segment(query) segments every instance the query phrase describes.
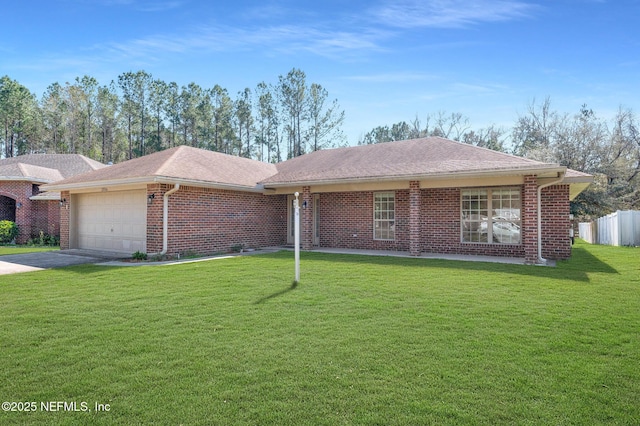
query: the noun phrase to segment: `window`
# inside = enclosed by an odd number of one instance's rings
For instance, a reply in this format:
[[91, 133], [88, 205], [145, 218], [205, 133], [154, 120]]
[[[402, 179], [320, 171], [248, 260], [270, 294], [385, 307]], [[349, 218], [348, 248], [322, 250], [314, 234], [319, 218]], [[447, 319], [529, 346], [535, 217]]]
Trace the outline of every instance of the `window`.
[[521, 224], [521, 194], [520, 189], [478, 189], [462, 190], [461, 195], [461, 212], [462, 242], [509, 244], [521, 244], [520, 228]]
[[392, 192], [386, 192], [384, 193], [374, 193], [374, 240], [395, 240], [395, 194]]

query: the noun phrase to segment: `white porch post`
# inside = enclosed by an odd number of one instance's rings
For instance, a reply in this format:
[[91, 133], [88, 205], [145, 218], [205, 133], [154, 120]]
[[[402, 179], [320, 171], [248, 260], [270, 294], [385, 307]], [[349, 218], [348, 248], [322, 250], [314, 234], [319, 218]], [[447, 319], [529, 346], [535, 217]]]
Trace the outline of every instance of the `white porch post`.
[[294, 212], [294, 242], [295, 264], [295, 283], [298, 283], [300, 279], [300, 216], [299, 199], [298, 201], [299, 193], [295, 191]]

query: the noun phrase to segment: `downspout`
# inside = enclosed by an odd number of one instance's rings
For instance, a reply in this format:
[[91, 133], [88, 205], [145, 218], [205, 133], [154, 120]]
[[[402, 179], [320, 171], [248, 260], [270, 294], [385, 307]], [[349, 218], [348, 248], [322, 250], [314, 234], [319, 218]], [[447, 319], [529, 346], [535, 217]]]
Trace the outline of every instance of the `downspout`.
[[538, 250], [538, 263], [544, 265], [547, 263], [547, 259], [542, 258], [542, 217], [541, 194], [543, 189], [547, 187], [555, 185], [562, 182], [565, 176], [565, 172], [561, 172], [558, 179], [548, 183], [538, 186], [537, 195], [537, 224], [538, 242], [537, 246]]
[[166, 192], [163, 196], [163, 222], [162, 251], [157, 253], [151, 253], [148, 255], [161, 256], [165, 255], [168, 249], [168, 200], [169, 196], [179, 190], [181, 184], [175, 184], [174, 188], [173, 188]]
[[166, 192], [163, 196], [163, 243], [162, 250], [160, 255], [165, 255], [168, 249], [168, 200], [169, 196], [179, 190], [181, 184], [175, 184], [174, 188]]

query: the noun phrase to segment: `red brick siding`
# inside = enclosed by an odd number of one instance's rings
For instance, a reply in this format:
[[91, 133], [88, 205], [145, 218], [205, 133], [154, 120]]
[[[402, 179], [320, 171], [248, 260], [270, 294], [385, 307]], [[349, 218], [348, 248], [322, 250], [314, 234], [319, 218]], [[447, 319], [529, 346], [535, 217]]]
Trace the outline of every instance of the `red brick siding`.
[[[147, 196], [151, 195], [154, 197], [152, 203], [147, 203], [147, 221], [146, 225], [147, 231], [147, 238], [146, 245], [148, 253], [157, 253], [161, 252], [163, 243], [163, 194], [174, 187], [171, 185], [166, 185], [156, 184], [147, 186]], [[169, 214], [171, 217], [171, 212]]]
[[[260, 194], [192, 187], [182, 187], [177, 191], [169, 196], [168, 254], [183, 253], [189, 251], [204, 254], [226, 251], [239, 244], [252, 248], [282, 245], [286, 243], [286, 196], [267, 196]], [[162, 195], [174, 187], [170, 185], [153, 185], [148, 188], [147, 192], [156, 194], [154, 200], [147, 208], [147, 249], [149, 253], [160, 252], [162, 248]]]
[[421, 243], [422, 251], [428, 253], [436, 253], [501, 256], [524, 257], [523, 245], [503, 244], [464, 243], [461, 240], [461, 193], [459, 188], [445, 188], [441, 189], [422, 189], [421, 216], [422, 239]]
[[538, 230], [537, 213], [538, 209], [537, 196], [537, 176], [525, 176], [523, 190], [523, 204], [522, 213], [521, 236], [524, 247], [524, 255], [526, 263], [536, 263], [538, 260]]
[[32, 236], [36, 237], [39, 236], [40, 231], [50, 235], [59, 236], [60, 210], [59, 201], [55, 200], [40, 201], [34, 201], [32, 207], [33, 207], [32, 216]]
[[421, 197], [422, 193], [420, 190], [420, 185], [419, 181], [410, 181], [409, 200], [409, 250], [410, 254], [415, 256], [420, 254], [421, 251], [420, 242], [422, 231], [420, 217]]
[[30, 197], [37, 194], [37, 187], [30, 182], [20, 181], [2, 181], [0, 184], [0, 220], [14, 219], [19, 228], [19, 234], [16, 240], [17, 244], [25, 244], [30, 238], [39, 236], [40, 231], [52, 235], [59, 236], [59, 224], [58, 201], [50, 201], [30, 200]]
[[373, 192], [356, 192], [324, 193], [320, 194], [320, 247], [328, 247], [358, 249], [391, 250], [409, 251], [409, 190], [402, 191], [395, 191], [395, 241], [373, 240]]
[[570, 214], [569, 189], [569, 185], [556, 185], [543, 189], [541, 198], [542, 204], [542, 257], [549, 259], [568, 259], [571, 255], [571, 243], [569, 235], [569, 231], [571, 227]]
[[[395, 191], [395, 241], [373, 240], [373, 192], [355, 192], [323, 193], [319, 195], [320, 223], [320, 247], [409, 251], [411, 244], [411, 220], [415, 229], [419, 229], [419, 252], [526, 257], [537, 261], [537, 191], [536, 178], [527, 178], [522, 190], [523, 206], [522, 231], [523, 244], [516, 245], [461, 243], [460, 202], [460, 188], [420, 189], [413, 185], [411, 190]], [[193, 251], [203, 254], [225, 251], [238, 244], [256, 248], [286, 244], [287, 220], [287, 197], [190, 187], [183, 187], [169, 197], [169, 225], [168, 254]], [[570, 256], [571, 248], [568, 236], [569, 220], [569, 186], [561, 185], [543, 189], [543, 256], [552, 259], [564, 259]], [[147, 252], [152, 253], [162, 251], [162, 195], [174, 186], [157, 184], [148, 186], [147, 193], [155, 195], [154, 201], [147, 206]], [[310, 243], [313, 206], [313, 195], [306, 189], [300, 197], [308, 202], [307, 212], [303, 211], [303, 237]], [[61, 248], [69, 248], [69, 209], [65, 206], [60, 211]], [[410, 201], [419, 200], [419, 217], [410, 215]], [[62, 198], [70, 199], [69, 192], [62, 192]]]
[[68, 249], [70, 248], [70, 202], [71, 199], [69, 191], [62, 191], [61, 194], [61, 199], [66, 200], [63, 205], [60, 209], [60, 246], [61, 250]]
[[[310, 187], [304, 186], [302, 195], [301, 193], [299, 199], [301, 210], [301, 248], [304, 250], [308, 250], [312, 248], [313, 242], [313, 198], [310, 191]], [[304, 203], [306, 203], [306, 208], [304, 208]]]
[[[525, 258], [532, 263], [537, 260], [537, 179], [533, 176], [528, 178], [522, 188], [523, 211], [522, 232], [523, 244], [492, 244], [462, 243], [461, 236], [460, 188], [421, 189], [419, 199], [420, 206], [417, 230], [420, 232], [419, 245], [420, 252], [435, 253], [505, 256]], [[320, 194], [320, 247], [409, 251], [411, 243], [410, 222], [410, 191], [396, 191], [396, 241], [377, 241], [373, 239], [373, 192], [325, 193]], [[568, 238], [559, 238], [555, 235], [568, 235], [569, 217], [569, 192], [567, 184], [560, 187], [552, 187], [543, 190], [543, 256], [552, 259], [561, 259], [570, 257], [570, 242]], [[524, 244], [529, 244], [529, 256], [528, 259]], [[412, 190], [418, 189], [413, 185]], [[419, 198], [414, 194], [413, 199]]]

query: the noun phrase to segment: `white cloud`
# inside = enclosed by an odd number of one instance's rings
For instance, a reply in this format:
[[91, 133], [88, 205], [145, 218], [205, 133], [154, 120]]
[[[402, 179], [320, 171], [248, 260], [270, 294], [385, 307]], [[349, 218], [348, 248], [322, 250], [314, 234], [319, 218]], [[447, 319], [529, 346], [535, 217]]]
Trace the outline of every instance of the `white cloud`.
[[535, 10], [535, 6], [526, 2], [514, 0], [388, 0], [381, 6], [376, 8], [371, 11], [372, 16], [379, 22], [393, 27], [404, 28], [430, 27], [435, 28], [457, 28], [483, 22], [492, 22], [503, 21], [521, 18], [528, 16]]
[[380, 32], [358, 32], [338, 31], [316, 27], [292, 25], [284, 25], [246, 29], [223, 26], [212, 25], [202, 27], [188, 34], [156, 35], [137, 39], [122, 43], [112, 43], [107, 46], [112, 53], [128, 57], [151, 57], [160, 55], [164, 52], [175, 53], [185, 53], [193, 51], [204, 51], [215, 52], [260, 49], [266, 53], [291, 54], [307, 52], [326, 57], [343, 58], [347, 55], [357, 55], [365, 52], [383, 50], [377, 42], [385, 36]]

